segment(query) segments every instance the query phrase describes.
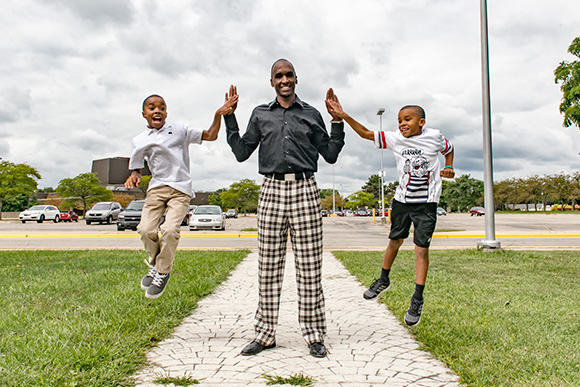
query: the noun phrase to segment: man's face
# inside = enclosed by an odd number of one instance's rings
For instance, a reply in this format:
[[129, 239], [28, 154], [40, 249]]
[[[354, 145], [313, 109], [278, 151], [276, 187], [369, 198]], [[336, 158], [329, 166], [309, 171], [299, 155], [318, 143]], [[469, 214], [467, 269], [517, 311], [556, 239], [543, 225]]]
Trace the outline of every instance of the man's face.
[[288, 98], [294, 96], [295, 92], [295, 87], [298, 82], [294, 69], [292, 65], [286, 61], [281, 60], [276, 63], [275, 64], [272, 69], [271, 82], [272, 87], [275, 89], [277, 96], [284, 98]]
[[413, 136], [422, 134], [422, 128], [425, 123], [425, 118], [420, 118], [416, 110], [412, 108], [407, 108], [401, 110], [398, 115], [399, 129], [402, 135], [407, 138]]
[[148, 98], [145, 102], [144, 106], [143, 117], [147, 120], [149, 128], [156, 129], [161, 129], [165, 123], [167, 116], [167, 108], [165, 102], [163, 98], [156, 96]]

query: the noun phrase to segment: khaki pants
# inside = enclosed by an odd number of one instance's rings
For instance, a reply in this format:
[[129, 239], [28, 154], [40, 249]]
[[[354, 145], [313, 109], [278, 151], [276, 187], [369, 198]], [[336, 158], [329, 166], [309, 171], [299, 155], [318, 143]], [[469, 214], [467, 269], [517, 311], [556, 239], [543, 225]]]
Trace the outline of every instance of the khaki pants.
[[[138, 231], [140, 235], [146, 251], [149, 255], [149, 263], [154, 266], [156, 271], [160, 273], [167, 273], [171, 272], [174, 259], [180, 236], [181, 224], [186, 214], [191, 198], [191, 196], [168, 186], [160, 186], [152, 189], [148, 191], [142, 213], [141, 221], [138, 226]], [[165, 222], [159, 227], [160, 220], [167, 208]]]

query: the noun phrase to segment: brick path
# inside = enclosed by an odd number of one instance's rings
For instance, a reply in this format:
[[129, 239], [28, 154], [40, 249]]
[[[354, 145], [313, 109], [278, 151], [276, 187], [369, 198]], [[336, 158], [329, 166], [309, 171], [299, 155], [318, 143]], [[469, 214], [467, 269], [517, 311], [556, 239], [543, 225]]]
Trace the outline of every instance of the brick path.
[[266, 386], [265, 375], [289, 376], [293, 374], [302, 373], [315, 379], [315, 386], [370, 386], [386, 384], [390, 386], [459, 386], [458, 377], [427, 353], [418, 349], [419, 345], [386, 307], [375, 300], [369, 301], [361, 297], [365, 289], [357, 281], [331, 253], [324, 252], [323, 280], [326, 302], [328, 336], [325, 343], [330, 354], [321, 359], [310, 356], [308, 348], [301, 335], [297, 319], [296, 287], [293, 254], [288, 253], [279, 324], [277, 331], [277, 347], [254, 356], [240, 356], [241, 349], [253, 339], [254, 314], [257, 303], [257, 252], [252, 252], [232, 273], [231, 277], [212, 294], [201, 301], [197, 310], [179, 326], [172, 337], [160, 343], [148, 356], [151, 366], [135, 376], [138, 387], [159, 387], [151, 381], [158, 375], [182, 376], [186, 374], [200, 381], [200, 385], [247, 386]]

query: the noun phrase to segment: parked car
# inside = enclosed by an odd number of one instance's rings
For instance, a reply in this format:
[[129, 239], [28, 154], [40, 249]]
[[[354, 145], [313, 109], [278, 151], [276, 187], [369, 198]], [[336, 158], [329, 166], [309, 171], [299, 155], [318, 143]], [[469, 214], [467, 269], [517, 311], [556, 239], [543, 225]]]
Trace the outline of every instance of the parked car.
[[469, 211], [471, 216], [477, 215], [478, 216], [486, 215], [485, 214], [485, 209], [482, 207], [472, 207]]
[[225, 214], [226, 218], [238, 218], [238, 212], [234, 209], [228, 209]]
[[36, 221], [37, 223], [41, 223], [45, 220], [51, 220], [56, 223], [60, 221], [60, 210], [56, 206], [50, 205], [36, 205], [24, 211], [19, 214], [19, 218], [22, 223], [24, 223], [27, 221]]
[[190, 220], [189, 226], [190, 230], [207, 229], [212, 229], [225, 230], [226, 226], [226, 218], [220, 206], [210, 205], [202, 205], [197, 207], [192, 216]]
[[357, 216], [368, 216], [368, 213], [366, 209], [359, 209], [355, 211], [354, 210], [354, 215]]
[[321, 210], [321, 216], [323, 217], [327, 217], [328, 215], [328, 211], [326, 210]]
[[[186, 226], [189, 224], [189, 220], [192, 214], [188, 209], [180, 225], [182, 226]], [[160, 225], [162, 225], [165, 221], [166, 214], [167, 212], [167, 208], [161, 218], [159, 226]]]
[[127, 205], [126, 209], [119, 214], [116, 222], [118, 231], [123, 231], [126, 229], [130, 229], [136, 231], [139, 223], [141, 219], [142, 211], [145, 202], [142, 198], [137, 200], [134, 200]]
[[113, 221], [117, 220], [119, 214], [122, 210], [121, 205], [117, 202], [97, 202], [85, 215], [85, 219], [87, 226], [94, 222], [111, 224]]
[[446, 216], [447, 214], [447, 212], [442, 208], [438, 207], [437, 210], [437, 215], [442, 216]]
[[78, 216], [75, 212], [71, 211], [60, 211], [59, 218], [64, 222], [70, 222], [75, 221], [73, 222], [78, 222]]

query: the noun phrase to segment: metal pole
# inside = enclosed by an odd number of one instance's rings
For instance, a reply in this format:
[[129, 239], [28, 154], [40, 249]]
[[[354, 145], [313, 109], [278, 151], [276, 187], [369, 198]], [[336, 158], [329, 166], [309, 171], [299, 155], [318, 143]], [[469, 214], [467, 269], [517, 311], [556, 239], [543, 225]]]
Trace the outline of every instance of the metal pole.
[[333, 210], [332, 214], [333, 216], [336, 212], [335, 207], [335, 180], [334, 167], [334, 163], [333, 166]]
[[495, 239], [495, 213], [493, 193], [493, 177], [491, 127], [490, 88], [489, 65], [488, 33], [487, 16], [487, 0], [480, 0], [481, 32], [482, 73], [482, 105], [483, 127], [483, 150], [484, 172], [484, 203], [486, 215], [485, 216], [485, 239], [477, 244], [478, 249], [491, 250], [501, 249], [501, 243]]
[[[386, 223], [385, 217], [384, 204], [384, 177], [383, 154], [384, 152], [382, 148], [381, 151], [381, 164], [380, 179], [381, 189], [380, 193], [381, 209], [381, 223], [384, 224]], [[382, 117], [385, 110], [384, 108], [379, 108], [378, 112], [377, 110], [377, 115], [379, 115], [380, 124], [379, 128], [381, 132], [382, 130]]]

